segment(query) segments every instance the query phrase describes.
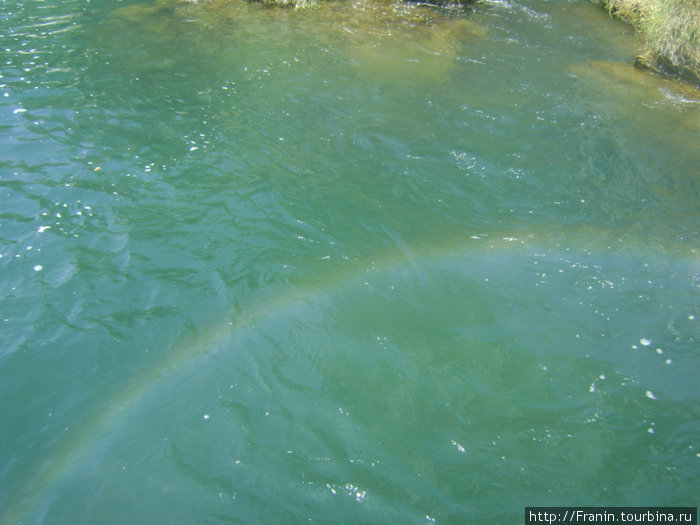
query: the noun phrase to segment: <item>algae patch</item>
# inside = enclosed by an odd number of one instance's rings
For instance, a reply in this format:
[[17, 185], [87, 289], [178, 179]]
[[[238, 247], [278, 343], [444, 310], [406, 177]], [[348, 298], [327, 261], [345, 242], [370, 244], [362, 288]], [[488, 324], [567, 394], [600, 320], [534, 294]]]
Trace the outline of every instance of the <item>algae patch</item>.
[[573, 66], [568, 69], [570, 74], [583, 78], [594, 79], [604, 91], [619, 92], [620, 96], [633, 97], [639, 96], [640, 100], [667, 101], [690, 107], [700, 105], [700, 90], [692, 86], [678, 80], [657, 77], [648, 75], [631, 64], [622, 62], [598, 61], [594, 60], [583, 66]]
[[332, 55], [337, 62], [344, 62], [359, 74], [368, 74], [378, 81], [405, 81], [409, 76], [412, 82], [438, 82], [462, 60], [465, 43], [486, 38], [486, 31], [470, 18], [470, 13], [460, 6], [439, 6], [391, 0], [360, 0], [353, 2], [327, 2], [319, 4], [313, 9], [272, 9], [260, 3], [253, 3], [242, 0], [202, 0], [196, 3], [177, 0], [158, 0], [153, 3], [140, 3], [112, 11], [111, 21], [122, 25], [146, 44], [148, 40], [166, 42], [201, 31], [214, 32], [212, 44], [222, 50], [254, 46], [259, 50], [288, 45], [285, 36], [293, 33], [304, 47], [299, 49], [300, 54], [311, 47]]

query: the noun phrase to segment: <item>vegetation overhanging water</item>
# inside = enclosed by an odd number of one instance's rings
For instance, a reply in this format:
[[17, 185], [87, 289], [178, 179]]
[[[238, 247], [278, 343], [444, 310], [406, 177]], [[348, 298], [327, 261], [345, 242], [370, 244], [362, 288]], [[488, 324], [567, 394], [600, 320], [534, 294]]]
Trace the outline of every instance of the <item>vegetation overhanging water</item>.
[[591, 0], [605, 7], [614, 15], [634, 24], [639, 30], [646, 43], [646, 53], [637, 57], [636, 64], [645, 69], [649, 69], [662, 76], [677, 76], [700, 88], [700, 3], [693, 0]]

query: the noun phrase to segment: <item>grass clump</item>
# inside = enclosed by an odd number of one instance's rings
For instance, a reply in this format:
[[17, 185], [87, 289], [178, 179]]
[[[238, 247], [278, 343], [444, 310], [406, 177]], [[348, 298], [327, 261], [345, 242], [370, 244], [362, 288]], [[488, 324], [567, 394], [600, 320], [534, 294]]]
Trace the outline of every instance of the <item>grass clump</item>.
[[671, 61], [674, 65], [679, 66], [687, 64], [699, 69], [700, 65], [700, 3], [696, 0], [656, 0], [651, 6], [649, 13], [642, 21], [642, 29], [649, 46], [658, 53]]
[[608, 8], [612, 14], [635, 25], [644, 38], [647, 46], [647, 53], [637, 59], [637, 64], [663, 74], [677, 74], [694, 83], [700, 85], [700, 0], [594, 0], [595, 2]]
[[642, 18], [644, 4], [648, 4], [650, 0], [594, 0], [594, 3], [596, 3], [607, 8], [611, 14], [628, 22], [632, 23]]

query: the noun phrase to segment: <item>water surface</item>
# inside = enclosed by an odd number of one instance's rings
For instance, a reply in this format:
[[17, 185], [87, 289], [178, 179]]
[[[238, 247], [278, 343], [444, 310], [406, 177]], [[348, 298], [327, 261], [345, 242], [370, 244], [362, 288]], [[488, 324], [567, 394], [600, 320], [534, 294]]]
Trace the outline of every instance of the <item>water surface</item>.
[[0, 523], [520, 523], [524, 505], [696, 505], [700, 485], [698, 341], [700, 334], [699, 174], [700, 96], [689, 87], [636, 72], [630, 65], [640, 46], [630, 30], [586, 2], [483, 1], [474, 10], [372, 0], [327, 4], [310, 10], [274, 9], [240, 2], [10, 1], [0, 5], [0, 402]]

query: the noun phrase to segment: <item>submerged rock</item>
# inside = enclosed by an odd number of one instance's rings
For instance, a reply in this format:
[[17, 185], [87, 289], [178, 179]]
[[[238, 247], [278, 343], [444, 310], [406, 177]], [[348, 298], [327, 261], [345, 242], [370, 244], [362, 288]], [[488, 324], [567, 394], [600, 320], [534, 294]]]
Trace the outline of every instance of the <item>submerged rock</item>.
[[139, 3], [116, 9], [112, 13], [114, 17], [133, 22], [143, 22], [153, 17], [157, 17], [163, 15], [170, 15], [174, 13], [174, 8], [173, 6], [160, 3], [151, 4]]
[[176, 34], [185, 21], [190, 28], [194, 22], [208, 28], [219, 28], [229, 33], [234, 29], [237, 35], [262, 36], [256, 33], [262, 30], [266, 35], [278, 25], [287, 30], [299, 25], [310, 40], [315, 40], [336, 47], [338, 43], [347, 42], [351, 61], [357, 60], [377, 63], [381, 68], [390, 63], [413, 62], [420, 61], [419, 55], [430, 55], [452, 60], [457, 56], [462, 42], [471, 38], [483, 38], [487, 31], [471, 20], [456, 3], [441, 8], [431, 4], [396, 0], [357, 0], [353, 2], [320, 2], [311, 13], [260, 9], [265, 4], [298, 6], [300, 2], [313, 2], [317, 0], [156, 0], [155, 3], [136, 4], [113, 11], [111, 17], [134, 27], [140, 26], [147, 35]]
[[613, 92], [622, 91], [625, 97], [633, 97], [637, 92], [644, 93], [644, 98], [651, 100], [661, 98], [675, 98], [685, 100], [700, 105], [700, 90], [693, 86], [674, 78], [647, 75], [641, 66], [619, 61], [602, 61], [592, 60], [585, 66], [571, 66], [568, 71], [576, 76], [595, 80], [601, 88]]
[[329, 23], [337, 28], [328, 33], [338, 35], [345, 42], [344, 46], [350, 63], [358, 74], [371, 76], [374, 81], [380, 83], [410, 80], [414, 83], [440, 83], [442, 78], [457, 66], [462, 55], [465, 42], [474, 39], [484, 39], [486, 30], [470, 19], [462, 12], [430, 5], [391, 0], [359, 0], [350, 7], [339, 3], [329, 7]]
[[[587, 91], [594, 91], [599, 93], [597, 100], [598, 111], [603, 115], [615, 112], [628, 127], [643, 129], [650, 120], [654, 120], [658, 126], [656, 140], [662, 142], [666, 140], [677, 141], [679, 136], [689, 142], [684, 146], [691, 150], [695, 147], [700, 130], [700, 91], [693, 86], [677, 79], [663, 78], [648, 73], [627, 62], [590, 61], [585, 65], [572, 66], [568, 68], [569, 74], [581, 80]], [[663, 129], [675, 130], [668, 140]], [[669, 148], [677, 144], [668, 144]]]
[[[394, 0], [360, 0], [341, 2], [326, 2], [307, 10], [267, 8], [260, 3], [243, 0], [201, 0], [197, 3], [174, 0], [158, 0], [152, 3], [138, 4], [112, 12], [101, 38], [109, 39], [111, 34], [131, 33], [135, 44], [123, 58], [136, 77], [172, 70], [182, 72], [188, 63], [187, 57], [200, 56], [210, 67], [213, 75], [224, 74], [230, 63], [246, 65], [240, 77], [262, 85], [267, 78], [272, 60], [281, 52], [284, 57], [283, 68], [290, 71], [298, 61], [308, 61], [310, 68], [318, 64], [312, 57], [321, 55], [350, 75], [364, 79], [371, 85], [391, 86], [408, 83], [415, 87], [442, 86], [450, 75], [464, 65], [465, 52], [486, 37], [486, 29], [461, 7], [445, 7]], [[171, 51], [175, 48], [188, 50], [185, 56]], [[245, 55], [245, 59], [233, 59]]]

